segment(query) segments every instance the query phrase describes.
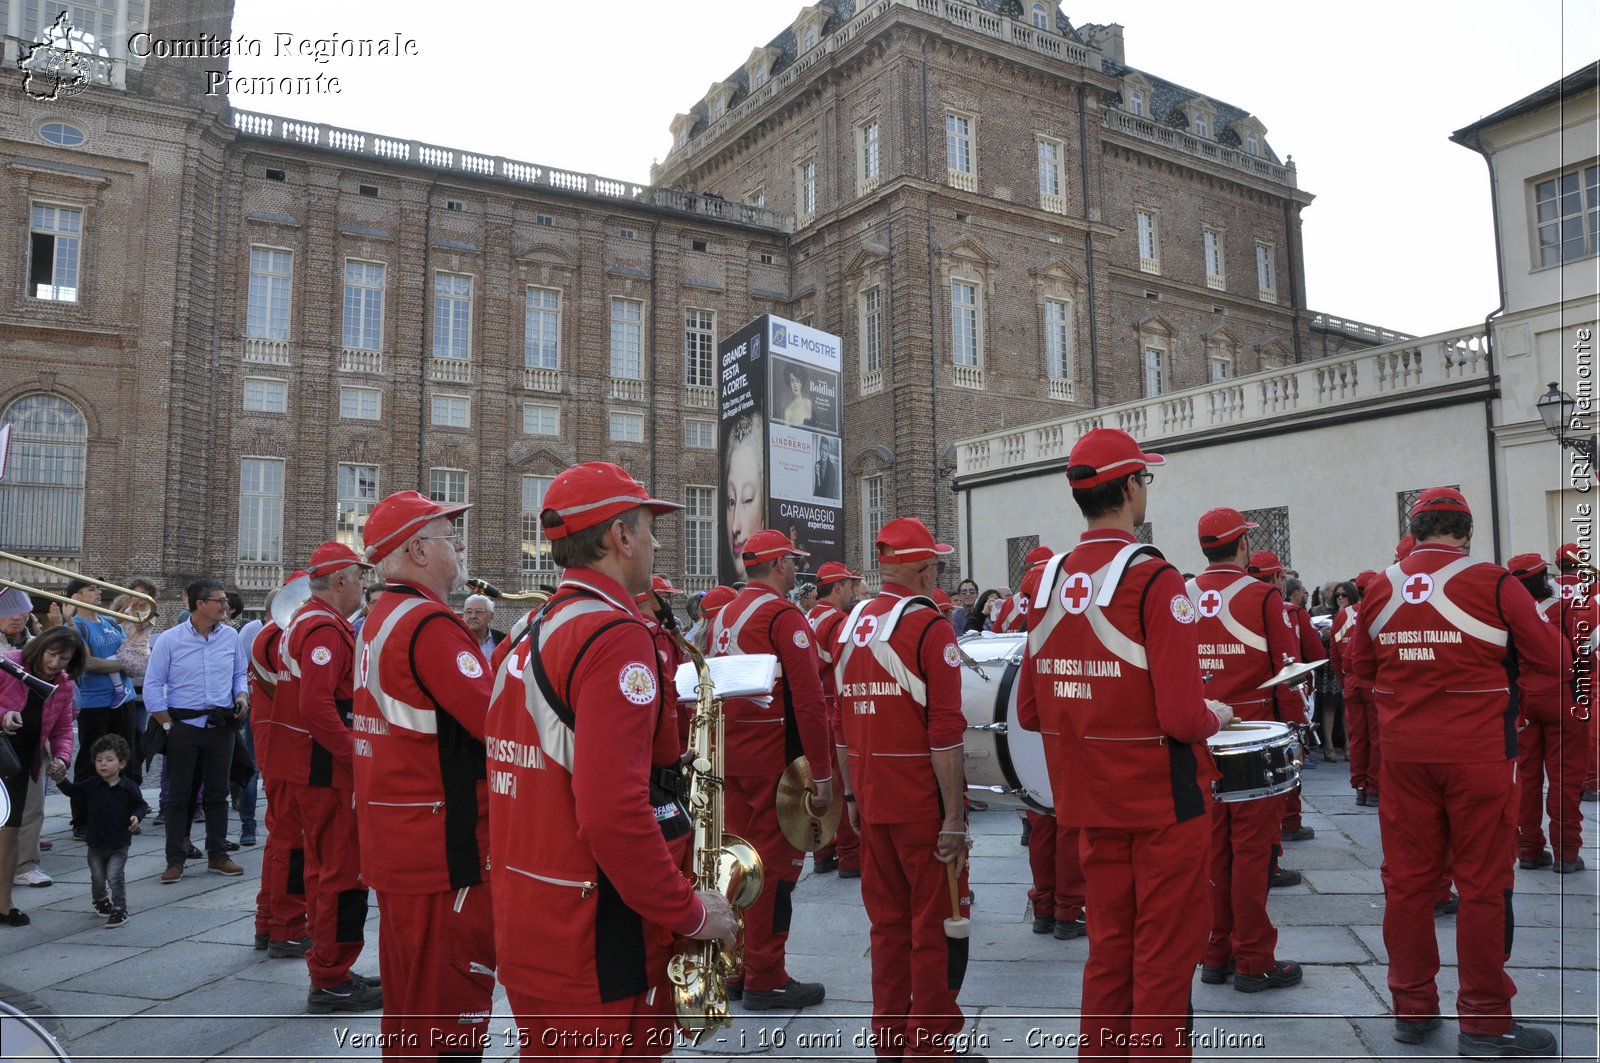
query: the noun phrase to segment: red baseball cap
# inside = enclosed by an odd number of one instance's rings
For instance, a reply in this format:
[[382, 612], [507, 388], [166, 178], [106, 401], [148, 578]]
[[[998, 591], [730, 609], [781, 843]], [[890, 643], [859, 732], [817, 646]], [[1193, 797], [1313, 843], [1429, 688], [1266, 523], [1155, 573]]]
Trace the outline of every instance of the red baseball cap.
[[366, 560], [376, 564], [406, 542], [426, 523], [437, 518], [451, 518], [469, 509], [471, 504], [446, 504], [434, 501], [416, 491], [408, 490], [392, 494], [377, 504], [370, 512], [362, 530]]
[[651, 586], [649, 590], [636, 595], [636, 601], [643, 601], [652, 593], [663, 597], [683, 593], [680, 589], [673, 586], [667, 578], [658, 574], [652, 575]]
[[[1074, 489], [1085, 489], [1094, 487], [1141, 470], [1147, 466], [1159, 466], [1165, 463], [1161, 455], [1144, 452], [1131, 435], [1118, 429], [1098, 428], [1090, 431], [1080, 438], [1071, 450], [1068, 461], [1070, 485]], [[1093, 474], [1079, 479], [1071, 479], [1070, 470], [1079, 466], [1094, 469]]]
[[954, 552], [954, 546], [936, 543], [931, 533], [921, 520], [915, 517], [901, 517], [890, 521], [880, 530], [875, 539], [875, 545], [879, 550], [879, 559], [893, 564], [907, 563], [932, 557], [948, 555]]
[[1271, 551], [1256, 551], [1251, 554], [1247, 566], [1247, 571], [1253, 575], [1264, 576], [1271, 576], [1284, 571], [1284, 566], [1276, 553]]
[[681, 509], [681, 505], [655, 498], [622, 467], [613, 463], [594, 461], [574, 466], [557, 475], [547, 489], [540, 521], [547, 537], [554, 541], [599, 525], [634, 508], [643, 507], [660, 516]]
[[751, 535], [746, 541], [741, 555], [746, 564], [758, 564], [776, 560], [789, 556], [807, 557], [811, 555], [807, 552], [799, 549], [784, 533], [775, 529], [764, 529]]
[[861, 574], [857, 574], [849, 570], [847, 566], [839, 562], [831, 561], [823, 564], [818, 571], [817, 584], [824, 587], [837, 582], [848, 579], [859, 580], [864, 578]]
[[1369, 586], [1378, 579], [1380, 578], [1380, 574], [1372, 570], [1363, 570], [1355, 576], [1353, 581], [1358, 589], [1364, 594]]
[[308, 573], [304, 570], [297, 570], [289, 575], [284, 582], [283, 586], [286, 587], [298, 579], [308, 577]]
[[366, 568], [373, 568], [372, 564], [361, 557], [352, 547], [337, 541], [328, 541], [318, 546], [312, 554], [310, 563], [305, 570], [305, 574], [313, 578], [342, 569], [351, 565], [356, 565]]
[[1048, 562], [1055, 552], [1048, 546], [1040, 545], [1029, 551], [1025, 557], [1025, 563], [1027, 567], [1031, 567]]
[[1414, 536], [1408, 533], [1397, 544], [1395, 551], [1395, 561], [1402, 560], [1410, 554], [1415, 547], [1415, 540]]
[[1245, 534], [1248, 530], [1258, 528], [1258, 524], [1246, 520], [1238, 510], [1226, 507], [1219, 507], [1208, 511], [1200, 517], [1198, 524], [1199, 541], [1202, 548], [1211, 548], [1224, 546], [1235, 541]]
[[1585, 554], [1576, 543], [1566, 543], [1559, 547], [1556, 553], [1555, 558], [1557, 565], [1563, 568], [1584, 564], [1587, 560]]
[[932, 599], [941, 612], [950, 612], [954, 610], [954, 603], [948, 594], [941, 588], [933, 588], [931, 595]]
[[700, 606], [703, 615], [708, 619], [712, 618], [737, 597], [738, 593], [734, 588], [724, 585], [718, 585], [707, 592], [701, 599]]
[[1470, 515], [1471, 511], [1463, 495], [1458, 489], [1451, 487], [1437, 487], [1424, 490], [1410, 509], [1409, 516], [1415, 516], [1420, 513], [1431, 512], [1458, 512]]
[[1511, 557], [1507, 563], [1507, 567], [1511, 575], [1520, 580], [1545, 573], [1548, 569], [1548, 565], [1538, 553], [1525, 553]]

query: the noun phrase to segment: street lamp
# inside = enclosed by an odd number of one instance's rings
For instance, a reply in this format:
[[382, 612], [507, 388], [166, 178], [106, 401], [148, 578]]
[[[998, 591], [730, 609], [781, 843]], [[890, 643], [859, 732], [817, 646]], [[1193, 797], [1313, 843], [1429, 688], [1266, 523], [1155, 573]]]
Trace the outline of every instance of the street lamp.
[[1557, 382], [1550, 382], [1548, 391], [1537, 400], [1536, 408], [1546, 429], [1562, 446], [1572, 448], [1585, 457], [1592, 469], [1596, 459], [1596, 441], [1593, 435], [1570, 436], [1565, 433], [1573, 423], [1573, 414], [1576, 404], [1572, 397], [1563, 392]]

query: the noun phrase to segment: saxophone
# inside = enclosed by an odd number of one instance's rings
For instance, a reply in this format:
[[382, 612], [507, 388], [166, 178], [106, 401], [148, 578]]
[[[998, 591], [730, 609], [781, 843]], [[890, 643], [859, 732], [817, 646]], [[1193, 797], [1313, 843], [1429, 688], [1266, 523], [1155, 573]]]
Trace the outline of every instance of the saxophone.
[[[668, 629], [695, 667], [698, 677], [698, 698], [689, 736], [687, 775], [687, 810], [695, 827], [690, 869], [693, 886], [722, 893], [729, 901], [743, 930], [737, 913], [749, 907], [760, 896], [764, 875], [760, 856], [749, 842], [723, 831], [724, 743], [722, 702], [716, 694], [706, 659], [674, 628]], [[730, 1025], [726, 981], [742, 965], [742, 946], [724, 947], [718, 940], [686, 941], [682, 950], [673, 956], [668, 967], [679, 1024], [688, 1032], [696, 1034]]]

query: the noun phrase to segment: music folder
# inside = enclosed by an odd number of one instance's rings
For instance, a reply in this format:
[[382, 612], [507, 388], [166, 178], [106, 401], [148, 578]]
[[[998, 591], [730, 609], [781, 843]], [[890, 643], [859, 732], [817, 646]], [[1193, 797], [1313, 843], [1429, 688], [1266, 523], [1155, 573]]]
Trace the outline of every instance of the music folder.
[[[771, 654], [744, 654], [711, 658], [707, 661], [715, 693], [722, 698], [740, 697], [764, 703], [770, 700], [775, 684], [778, 658]], [[686, 662], [680, 665], [675, 675], [678, 700], [692, 702], [698, 700], [699, 675], [693, 663]]]

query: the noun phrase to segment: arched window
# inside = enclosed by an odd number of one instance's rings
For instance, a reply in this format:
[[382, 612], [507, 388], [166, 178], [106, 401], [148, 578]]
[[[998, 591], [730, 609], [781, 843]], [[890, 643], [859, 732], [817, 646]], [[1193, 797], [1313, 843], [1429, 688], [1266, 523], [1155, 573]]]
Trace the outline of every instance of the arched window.
[[9, 458], [0, 487], [0, 548], [18, 552], [80, 554], [82, 547], [83, 506], [88, 430], [85, 418], [73, 404], [57, 396], [32, 393], [14, 402], [0, 419], [0, 425], [11, 425]]
[[1145, 107], [1144, 96], [1142, 92], [1136, 89], [1130, 92], [1129, 97], [1129, 112], [1136, 116], [1143, 117], [1145, 114]]
[[1050, 28], [1049, 24], [1048, 9], [1044, 3], [1037, 2], [1032, 5], [1031, 20], [1034, 27], [1045, 31]]

